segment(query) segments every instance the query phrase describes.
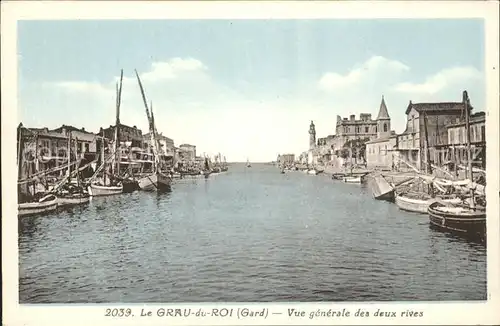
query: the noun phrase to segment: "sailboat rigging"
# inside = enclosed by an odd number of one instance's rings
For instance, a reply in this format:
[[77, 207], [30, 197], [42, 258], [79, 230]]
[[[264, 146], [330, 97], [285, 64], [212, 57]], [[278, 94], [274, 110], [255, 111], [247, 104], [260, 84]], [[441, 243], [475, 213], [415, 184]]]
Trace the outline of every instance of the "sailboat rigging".
[[152, 173], [142, 177], [138, 180], [139, 186], [142, 190], [149, 191], [153, 191], [170, 190], [172, 179], [171, 177], [162, 173], [160, 167], [159, 144], [156, 131], [153, 112], [149, 110], [143, 86], [136, 69], [135, 72], [140, 89], [148, 121], [150, 138], [153, 154], [153, 160]]

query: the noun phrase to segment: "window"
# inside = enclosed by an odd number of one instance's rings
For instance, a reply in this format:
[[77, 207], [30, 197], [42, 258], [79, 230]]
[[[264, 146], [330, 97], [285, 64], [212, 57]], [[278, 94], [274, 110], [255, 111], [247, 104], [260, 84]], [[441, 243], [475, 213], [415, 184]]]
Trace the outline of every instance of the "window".
[[384, 128], [384, 132], [387, 132], [387, 125], [388, 124], [384, 123], [384, 127], [382, 128]]
[[85, 143], [85, 152], [89, 152], [90, 150], [90, 145], [89, 147], [90, 144], [89, 143]]
[[485, 141], [485, 126], [483, 126], [485, 125], [481, 126], [481, 141]]
[[378, 132], [378, 129], [376, 125], [375, 128], [375, 132]]
[[369, 127], [365, 127], [365, 133], [368, 133], [369, 131]]

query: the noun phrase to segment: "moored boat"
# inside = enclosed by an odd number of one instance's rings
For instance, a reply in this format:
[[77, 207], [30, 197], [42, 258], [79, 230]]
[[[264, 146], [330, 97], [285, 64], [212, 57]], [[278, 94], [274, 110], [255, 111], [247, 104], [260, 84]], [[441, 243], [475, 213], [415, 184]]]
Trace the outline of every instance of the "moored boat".
[[307, 171], [308, 174], [313, 175], [317, 175], [318, 173], [319, 172], [315, 169], [311, 169]]
[[396, 194], [395, 198], [395, 202], [399, 209], [407, 211], [421, 213], [426, 214], [430, 205], [436, 202], [441, 202], [451, 204], [457, 204], [461, 203], [461, 199], [454, 197], [432, 197], [424, 193], [407, 193], [403, 194]]
[[139, 187], [144, 191], [155, 191], [170, 190], [171, 188], [172, 179], [171, 177], [159, 172], [142, 177], [138, 181]]
[[42, 198], [38, 201], [28, 202], [18, 204], [18, 217], [25, 216], [36, 215], [45, 213], [50, 212], [56, 210], [58, 203], [58, 198], [54, 195], [50, 194]]
[[431, 204], [428, 208], [429, 221], [432, 226], [442, 230], [483, 240], [486, 240], [486, 211], [482, 208], [478, 208], [476, 209], [460, 205], [448, 205], [438, 202], [436, 202]]
[[75, 205], [84, 204], [90, 202], [90, 197], [89, 193], [85, 192], [67, 193], [62, 193], [58, 194], [57, 199], [58, 206], [62, 206]]
[[91, 196], [103, 196], [114, 195], [123, 193], [123, 184], [121, 183], [116, 184], [118, 185], [103, 185], [95, 183], [93, 183], [88, 187], [88, 191]]
[[395, 192], [394, 187], [391, 186], [383, 176], [379, 175], [375, 175], [368, 178], [368, 184], [371, 190], [374, 198], [378, 200], [394, 201], [394, 196]]

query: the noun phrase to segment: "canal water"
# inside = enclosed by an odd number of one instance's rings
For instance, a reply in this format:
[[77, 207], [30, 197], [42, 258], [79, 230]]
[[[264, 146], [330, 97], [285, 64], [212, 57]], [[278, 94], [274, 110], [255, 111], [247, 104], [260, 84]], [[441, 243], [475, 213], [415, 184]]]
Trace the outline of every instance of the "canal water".
[[89, 205], [39, 217], [23, 218], [19, 223], [19, 291], [21, 303], [183, 302], [354, 301], [419, 300], [486, 300], [486, 251], [484, 247], [431, 229], [426, 215], [401, 212], [394, 204], [373, 200], [369, 189], [332, 180], [325, 175], [311, 176], [298, 171], [281, 174], [274, 166], [254, 164], [250, 169], [240, 165], [232, 165], [229, 172], [197, 180], [181, 180], [174, 185], [171, 193], [161, 194], [139, 192], [104, 198], [94, 198]]

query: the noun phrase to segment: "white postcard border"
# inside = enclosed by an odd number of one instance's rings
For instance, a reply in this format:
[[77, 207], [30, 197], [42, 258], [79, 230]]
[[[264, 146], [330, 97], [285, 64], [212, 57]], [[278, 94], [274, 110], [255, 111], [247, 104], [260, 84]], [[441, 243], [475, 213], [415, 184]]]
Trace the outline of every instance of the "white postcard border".
[[[129, 324], [134, 325], [178, 324], [187, 325], [280, 325], [333, 324], [356, 325], [368, 324], [381, 325], [410, 324], [420, 325], [431, 324], [500, 324], [498, 309], [500, 305], [499, 213], [499, 169], [500, 153], [499, 131], [500, 127], [498, 66], [499, 60], [498, 4], [494, 1], [439, 1], [405, 2], [387, 1], [367, 2], [363, 1], [347, 2], [197, 2], [183, 3], [115, 1], [103, 2], [66, 1], [57, 3], [44, 1], [30, 2], [2, 2], [1, 46], [2, 118], [2, 221], [3, 308], [5, 325]], [[487, 108], [486, 131], [488, 140], [487, 155], [488, 247], [487, 251], [488, 285], [488, 302], [440, 302], [342, 303], [328, 303], [212, 304], [98, 305], [18, 305], [18, 281], [16, 180], [15, 143], [17, 120], [17, 21], [24, 19], [122, 19], [126, 18], [144, 19], [241, 19], [245, 18], [264, 19], [306, 18], [311, 19], [344, 18], [400, 18], [404, 19], [425, 18], [480, 18], [485, 20], [485, 69], [487, 77]], [[135, 316], [140, 314], [142, 307], [156, 313], [159, 308], [185, 308], [210, 310], [214, 308], [236, 309], [240, 308], [267, 309], [268, 318], [221, 318], [215, 317], [193, 318], [159, 317], [113, 318], [105, 317], [105, 308], [133, 308]], [[340, 317], [317, 319], [309, 319], [310, 312], [330, 308], [336, 310], [349, 309], [352, 315], [359, 309], [403, 312], [407, 310], [424, 311], [424, 316], [420, 318], [364, 318]], [[307, 312], [305, 317], [289, 318], [286, 311], [290, 308]], [[282, 315], [271, 315], [280, 311]]]

